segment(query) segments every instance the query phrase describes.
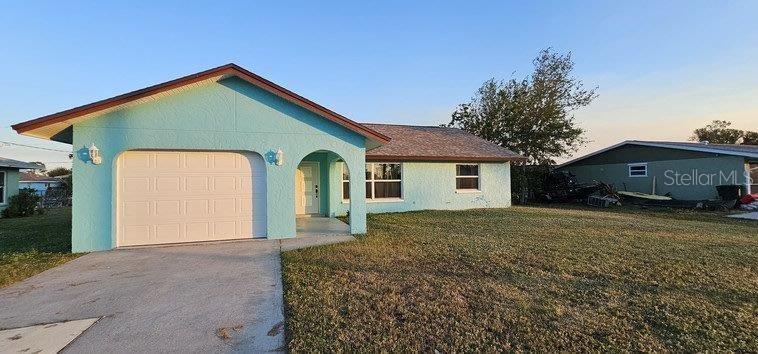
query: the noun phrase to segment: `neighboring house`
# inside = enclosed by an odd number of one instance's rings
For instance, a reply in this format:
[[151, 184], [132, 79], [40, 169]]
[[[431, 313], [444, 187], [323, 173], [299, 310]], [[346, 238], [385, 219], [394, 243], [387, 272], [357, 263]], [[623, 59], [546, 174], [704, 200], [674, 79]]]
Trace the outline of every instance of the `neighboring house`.
[[19, 189], [26, 188], [35, 190], [36, 194], [40, 196], [44, 196], [48, 188], [54, 188], [61, 187], [63, 183], [59, 178], [44, 176], [46, 175], [40, 175], [33, 172], [24, 172], [20, 174], [19, 183]]
[[18, 194], [19, 186], [19, 170], [26, 169], [39, 169], [44, 168], [44, 166], [33, 163], [24, 162], [0, 157], [0, 211], [6, 209], [11, 196]]
[[322, 216], [349, 215], [351, 234], [366, 233], [366, 212], [493, 207], [510, 206], [510, 161], [523, 159], [512, 152], [457, 129], [356, 123], [234, 64], [227, 65], [12, 126], [20, 134], [74, 144], [72, 248], [74, 252], [109, 249], [124, 246], [262, 237], [273, 239], [296, 237], [296, 216]]
[[618, 189], [663, 195], [669, 193], [674, 198], [688, 200], [717, 199], [716, 185], [741, 185], [744, 192], [758, 193], [758, 145], [740, 145], [676, 142], [636, 141], [626, 141], [559, 165], [558, 169], [569, 171], [574, 174], [579, 182], [599, 181], [612, 184]]

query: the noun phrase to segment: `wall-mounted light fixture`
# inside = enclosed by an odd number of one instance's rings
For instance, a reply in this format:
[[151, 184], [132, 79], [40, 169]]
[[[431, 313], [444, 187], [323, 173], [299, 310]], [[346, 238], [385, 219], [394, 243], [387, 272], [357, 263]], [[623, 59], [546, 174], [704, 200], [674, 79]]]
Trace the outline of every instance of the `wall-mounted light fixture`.
[[278, 149], [276, 153], [276, 155], [275, 164], [278, 166], [282, 166], [284, 162], [284, 151], [283, 153], [282, 149]]
[[102, 160], [99, 149], [92, 143], [90, 147], [89, 148], [89, 155], [90, 159], [93, 164], [97, 165], [101, 164]]

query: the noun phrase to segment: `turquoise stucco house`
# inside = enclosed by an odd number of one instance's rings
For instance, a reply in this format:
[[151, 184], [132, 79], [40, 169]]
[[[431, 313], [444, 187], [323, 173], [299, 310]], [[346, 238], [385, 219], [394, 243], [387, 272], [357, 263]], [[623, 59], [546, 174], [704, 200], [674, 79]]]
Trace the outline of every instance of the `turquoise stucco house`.
[[118, 247], [261, 237], [272, 239], [296, 237], [296, 217], [332, 217], [349, 214], [351, 234], [366, 233], [366, 213], [431, 209], [458, 209], [510, 206], [510, 164], [521, 156], [462, 131], [451, 128], [356, 123], [236, 65], [230, 64], [83, 106], [13, 125], [20, 134], [74, 144], [72, 251], [109, 250]]

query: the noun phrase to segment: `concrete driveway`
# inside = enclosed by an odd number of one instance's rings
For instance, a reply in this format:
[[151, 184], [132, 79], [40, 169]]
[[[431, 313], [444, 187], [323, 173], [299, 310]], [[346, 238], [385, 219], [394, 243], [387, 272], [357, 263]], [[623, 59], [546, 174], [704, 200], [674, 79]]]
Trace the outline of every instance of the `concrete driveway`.
[[63, 350], [70, 352], [251, 352], [284, 350], [283, 316], [280, 250], [305, 247], [315, 244], [345, 241], [353, 237], [294, 239], [282, 242], [265, 240], [119, 250], [92, 253], [14, 285], [0, 290], [0, 329], [99, 317], [103, 317]]

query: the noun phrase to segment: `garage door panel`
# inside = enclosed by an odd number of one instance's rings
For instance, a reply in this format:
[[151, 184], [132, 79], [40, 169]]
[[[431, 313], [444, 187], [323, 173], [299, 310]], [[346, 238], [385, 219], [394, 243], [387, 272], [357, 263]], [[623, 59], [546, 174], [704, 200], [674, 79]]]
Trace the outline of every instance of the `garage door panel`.
[[205, 155], [197, 154], [193, 154], [189, 155], [185, 155], [185, 168], [189, 170], [198, 171], [204, 171], [208, 170], [210, 165], [209, 160], [209, 156]]
[[206, 198], [201, 200], [185, 200], [185, 212], [188, 217], [192, 218], [205, 217], [210, 214], [209, 207], [209, 202]]
[[239, 165], [240, 159], [238, 156], [230, 155], [213, 155], [213, 169], [219, 172], [233, 172], [237, 171]]
[[120, 157], [121, 167], [130, 169], [131, 171], [149, 170], [151, 166], [151, 155], [146, 152], [127, 152]]
[[164, 240], [168, 242], [170, 240], [177, 240], [180, 242], [182, 241], [181, 232], [181, 224], [177, 223], [171, 224], [161, 224], [155, 225], [155, 236], [156, 240]]
[[177, 176], [168, 177], [167, 175], [163, 177], [157, 177], [155, 180], [155, 184], [156, 188], [155, 191], [161, 193], [176, 193], [181, 191], [181, 178]]
[[181, 162], [182, 156], [179, 152], [174, 153], [170, 153], [162, 152], [164, 153], [153, 154], [155, 157], [155, 168], [159, 171], [166, 171], [171, 172], [175, 171], [180, 168], [182, 164]]
[[218, 176], [213, 178], [213, 193], [228, 193], [233, 194], [239, 191], [239, 189], [237, 186], [237, 179], [233, 176]]
[[265, 164], [260, 156], [251, 157], [231, 152], [205, 152], [189, 151], [185, 152], [142, 151], [122, 153], [118, 163], [118, 187], [119, 210], [117, 214], [118, 246], [200, 241], [244, 238], [265, 235], [265, 213], [266, 207], [265, 192], [259, 188], [265, 188]]
[[189, 176], [185, 178], [187, 191], [194, 192], [205, 192], [209, 191], [209, 187], [208, 178], [204, 176]]
[[125, 195], [143, 194], [150, 191], [150, 178], [146, 177], [136, 177], [134, 178], [126, 178], [122, 180], [123, 191]]
[[195, 223], [188, 223], [186, 226], [186, 231], [187, 239], [191, 241], [207, 240], [210, 236], [210, 226], [208, 222], [197, 222]]
[[233, 221], [215, 221], [213, 224], [214, 235], [212, 236], [219, 238], [232, 238], [237, 232], [237, 222]]
[[156, 216], [161, 217], [179, 217], [181, 214], [181, 201], [177, 200], [162, 200], [160, 201], [156, 201], [155, 206], [156, 204]]
[[211, 214], [220, 216], [229, 215], [237, 215], [237, 209], [235, 206], [235, 198], [230, 198], [228, 199], [219, 199], [213, 200], [213, 210]]

